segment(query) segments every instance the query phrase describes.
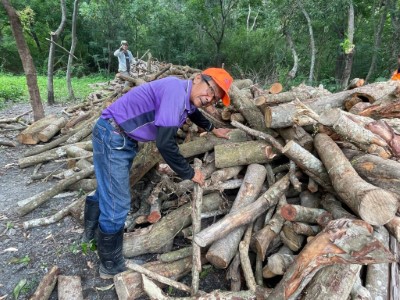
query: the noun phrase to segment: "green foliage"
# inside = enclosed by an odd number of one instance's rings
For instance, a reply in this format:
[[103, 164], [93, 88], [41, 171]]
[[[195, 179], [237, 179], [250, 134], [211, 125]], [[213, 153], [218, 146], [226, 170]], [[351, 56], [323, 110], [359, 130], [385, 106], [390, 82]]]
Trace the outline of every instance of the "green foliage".
[[13, 293], [14, 299], [18, 299], [20, 293], [24, 287], [27, 283], [27, 280], [25, 279], [21, 279], [18, 284], [17, 284], [13, 290]]
[[[8, 74], [0, 73], [0, 109], [10, 102], [29, 101], [29, 95], [25, 76], [17, 76]], [[76, 98], [84, 101], [88, 95], [96, 89], [92, 84], [107, 81], [111, 79], [111, 77], [107, 77], [103, 75], [94, 75], [90, 76], [84, 76], [80, 78], [72, 77], [72, 84]], [[65, 75], [59, 74], [61, 75], [55, 77], [53, 83], [56, 102], [66, 102], [68, 99], [68, 92]], [[39, 75], [37, 79], [42, 101], [46, 101], [47, 97], [47, 77]]]
[[10, 263], [15, 264], [22, 264], [26, 265], [29, 264], [30, 260], [30, 257], [27, 255], [21, 258], [12, 258], [10, 261]]
[[92, 240], [87, 243], [81, 243], [81, 245], [82, 253], [86, 255], [89, 251], [96, 251], [97, 247], [96, 241]]

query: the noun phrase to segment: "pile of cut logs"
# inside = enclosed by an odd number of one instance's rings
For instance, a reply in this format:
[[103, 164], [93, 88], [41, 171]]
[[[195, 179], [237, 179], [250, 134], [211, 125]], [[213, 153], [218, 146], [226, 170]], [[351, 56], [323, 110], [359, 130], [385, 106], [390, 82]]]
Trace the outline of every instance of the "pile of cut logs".
[[[147, 293], [151, 299], [172, 299], [159, 288], [168, 285], [192, 295], [183, 299], [399, 299], [399, 267], [400, 216], [399, 212], [400, 184], [400, 82], [392, 81], [363, 85], [363, 80], [356, 80], [344, 91], [331, 93], [323, 88], [301, 85], [284, 92], [278, 83], [266, 91], [247, 79], [235, 80], [230, 90], [231, 107], [210, 107], [201, 111], [217, 126], [232, 128], [229, 140], [219, 139], [209, 133], [203, 132], [189, 121], [177, 133], [180, 152], [206, 175], [206, 185], [199, 186], [190, 181], [180, 181], [162, 159], [153, 142], [143, 144], [133, 164], [131, 175], [132, 194], [136, 208], [127, 220], [123, 251], [126, 258], [149, 253], [160, 253], [158, 260], [141, 266], [128, 262], [129, 271], [116, 275], [114, 281], [119, 299], [133, 299]], [[90, 95], [85, 103], [67, 108], [62, 117], [50, 116], [31, 125], [18, 136], [18, 141], [27, 144], [43, 143], [32, 148], [18, 161], [21, 168], [42, 164], [51, 160], [67, 161], [69, 169], [53, 174], [41, 174], [36, 167], [31, 179], [54, 178], [60, 179], [51, 189], [18, 202], [18, 213], [23, 216], [66, 189], [92, 191], [96, 186], [91, 158], [91, 129], [103, 108], [121, 95], [123, 86], [117, 80], [112, 87]], [[231, 291], [216, 290], [208, 293], [199, 290], [199, 274], [205, 263], [227, 270]], [[144, 73], [136, 77], [122, 77], [133, 87], [166, 76], [190, 78], [200, 70], [168, 64], [158, 66], [157, 72]], [[80, 198], [55, 215], [24, 222], [25, 229], [55, 222], [67, 214], [81, 218], [84, 198]], [[172, 249], [177, 235], [186, 238], [189, 246], [179, 249]], [[192, 286], [177, 281], [191, 271]]]

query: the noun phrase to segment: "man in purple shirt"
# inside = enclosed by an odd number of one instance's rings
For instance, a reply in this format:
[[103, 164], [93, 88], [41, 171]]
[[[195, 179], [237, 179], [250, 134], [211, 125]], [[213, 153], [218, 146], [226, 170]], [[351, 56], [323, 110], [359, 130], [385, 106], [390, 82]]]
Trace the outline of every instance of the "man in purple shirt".
[[183, 179], [189, 179], [201, 185], [204, 185], [204, 176], [201, 172], [192, 168], [180, 153], [176, 140], [176, 133], [188, 117], [197, 125], [221, 138], [228, 138], [229, 129], [223, 128], [215, 128], [201, 113], [198, 108], [215, 104], [220, 98], [227, 107], [230, 103], [228, 92], [233, 79], [224, 69], [216, 68], [210, 68], [195, 76], [193, 80], [184, 80], [174, 77], [165, 78], [141, 85], [131, 90], [105, 109], [93, 129], [93, 158], [97, 183], [97, 190], [86, 198], [84, 218], [85, 226], [83, 241], [89, 241], [96, 238], [100, 263], [100, 277], [104, 279], [110, 278], [126, 269], [122, 251], [124, 224], [131, 205], [131, 200], [129, 178], [130, 169], [137, 152], [137, 142], [155, 141], [158, 149], [163, 158], [176, 173]]

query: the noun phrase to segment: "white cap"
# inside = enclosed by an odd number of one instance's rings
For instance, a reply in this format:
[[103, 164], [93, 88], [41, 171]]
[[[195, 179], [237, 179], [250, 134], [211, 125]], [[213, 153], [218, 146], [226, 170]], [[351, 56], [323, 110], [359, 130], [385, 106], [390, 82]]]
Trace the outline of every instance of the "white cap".
[[125, 45], [124, 44], [128, 45], [128, 42], [126, 40], [122, 40], [121, 43], [121, 45]]

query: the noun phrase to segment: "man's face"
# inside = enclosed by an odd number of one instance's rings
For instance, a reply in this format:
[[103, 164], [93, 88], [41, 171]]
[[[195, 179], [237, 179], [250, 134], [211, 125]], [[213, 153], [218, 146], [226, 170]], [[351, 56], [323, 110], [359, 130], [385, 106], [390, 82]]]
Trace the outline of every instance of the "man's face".
[[128, 44], [122, 44], [122, 48], [125, 52], [128, 48]]
[[191, 102], [198, 108], [202, 107], [206, 107], [214, 104], [225, 94], [222, 90], [212, 79], [208, 81], [202, 79], [201, 75], [196, 75], [195, 79], [194, 79], [190, 98]]

